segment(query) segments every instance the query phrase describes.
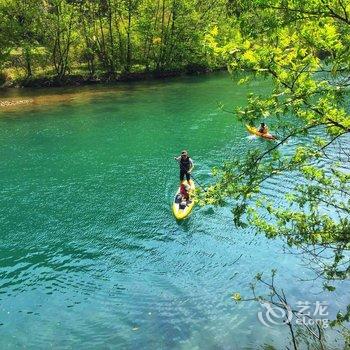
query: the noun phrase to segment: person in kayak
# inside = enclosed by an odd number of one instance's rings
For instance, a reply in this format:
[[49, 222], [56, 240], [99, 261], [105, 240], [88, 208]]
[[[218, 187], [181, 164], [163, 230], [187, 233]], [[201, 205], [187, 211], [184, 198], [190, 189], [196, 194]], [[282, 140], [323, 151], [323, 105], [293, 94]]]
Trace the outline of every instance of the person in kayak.
[[185, 150], [181, 152], [181, 156], [174, 158], [179, 162], [180, 170], [180, 182], [182, 183], [186, 175], [186, 179], [189, 184], [191, 177], [191, 173], [194, 167], [193, 161], [192, 160], [189, 156], [187, 151]]
[[264, 123], [261, 123], [259, 128], [258, 131], [262, 134], [268, 134], [269, 132], [268, 126]]

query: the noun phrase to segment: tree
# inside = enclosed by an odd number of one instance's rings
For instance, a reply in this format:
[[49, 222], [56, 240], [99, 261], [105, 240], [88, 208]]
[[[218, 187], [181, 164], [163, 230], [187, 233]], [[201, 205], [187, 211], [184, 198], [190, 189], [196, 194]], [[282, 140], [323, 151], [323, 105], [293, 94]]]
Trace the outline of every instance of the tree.
[[47, 30], [45, 34], [46, 41], [46, 45], [49, 49], [51, 55], [56, 77], [61, 80], [66, 74], [69, 67], [70, 50], [77, 39], [77, 33], [75, 30], [77, 23], [77, 9], [75, 4], [70, 4], [63, 0], [52, 0], [48, 5], [46, 20], [46, 28]]
[[[213, 170], [219, 179], [203, 198], [206, 203], [221, 204], [227, 196], [236, 199], [233, 211], [235, 224], [239, 226], [252, 225], [269, 237], [285, 237], [288, 244], [301, 247], [318, 266], [321, 274], [328, 279], [348, 278], [350, 268], [347, 253], [350, 248], [350, 175], [348, 169], [350, 159], [349, 148], [350, 119], [347, 106], [350, 62], [349, 50], [350, 30], [350, 5], [344, 1], [333, 1], [315, 0], [311, 2], [275, 0], [271, 1], [250, 1], [249, 11], [240, 6], [240, 15], [228, 41], [217, 30], [207, 33], [206, 42], [210, 44], [214, 54], [226, 60], [231, 71], [253, 73], [249, 77], [267, 77], [273, 81], [273, 92], [268, 96], [250, 95], [247, 106], [237, 111], [238, 119], [245, 123], [255, 124], [261, 121], [268, 121], [280, 136], [278, 142], [266, 145], [266, 150], [253, 149], [248, 152], [245, 158], [226, 163], [223, 167]], [[292, 189], [285, 194], [282, 206], [279, 198], [269, 198], [260, 193], [264, 183], [274, 177], [288, 177], [292, 175], [297, 180]], [[333, 252], [331, 259], [327, 253]], [[297, 142], [302, 137], [303, 143]]]
[[43, 2], [41, 1], [29, 0], [30, 1], [18, 0], [14, 0], [16, 1], [0, 3], [0, 8], [2, 16], [1, 26], [2, 48], [3, 60], [8, 57], [8, 55], [12, 49], [21, 50], [25, 63], [24, 67], [26, 71], [26, 78], [31, 77], [33, 73], [32, 64], [32, 52], [41, 45], [43, 26], [42, 28]]

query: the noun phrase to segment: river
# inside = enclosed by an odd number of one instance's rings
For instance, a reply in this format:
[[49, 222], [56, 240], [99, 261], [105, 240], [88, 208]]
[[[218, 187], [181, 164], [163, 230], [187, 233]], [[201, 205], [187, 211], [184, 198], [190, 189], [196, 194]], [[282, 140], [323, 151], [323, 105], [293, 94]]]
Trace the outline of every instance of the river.
[[[265, 327], [256, 317], [262, 306], [254, 302], [236, 303], [230, 298], [235, 291], [250, 297], [249, 284], [258, 272], [268, 273], [274, 268], [278, 270], [276, 281], [292, 302], [305, 301], [332, 300], [328, 310], [331, 318], [348, 303], [347, 296], [338, 289], [332, 294], [324, 291], [320, 282], [299, 282], [298, 278], [312, 278], [312, 272], [304, 266], [297, 255], [286, 252], [282, 240], [269, 240], [252, 229], [238, 229], [234, 227], [230, 207], [195, 207], [189, 219], [178, 224], [172, 215], [170, 204], [178, 185], [178, 169], [173, 157], [186, 147], [195, 161], [195, 176], [205, 185], [213, 182], [209, 169], [225, 160], [243, 156], [247, 148], [258, 142], [266, 148], [266, 141], [248, 138], [244, 127], [234, 115], [218, 109], [221, 102], [229, 110], [244, 104], [248, 91], [267, 93], [270, 88], [268, 81], [254, 82], [247, 86], [239, 86], [228, 75], [220, 73], [206, 76], [174, 78], [168, 81], [142, 82], [118, 85], [49, 90], [13, 91], [4, 97], [30, 98], [35, 102], [14, 108], [0, 109], [0, 149], [1, 155], [0, 182], [0, 349], [72, 348], [91, 349], [101, 348], [152, 349], [253, 349], [264, 344], [271, 344], [278, 348], [287, 344], [288, 329], [284, 326]], [[271, 194], [284, 184], [275, 182], [268, 185]], [[331, 341], [337, 345], [337, 337], [331, 333]]]

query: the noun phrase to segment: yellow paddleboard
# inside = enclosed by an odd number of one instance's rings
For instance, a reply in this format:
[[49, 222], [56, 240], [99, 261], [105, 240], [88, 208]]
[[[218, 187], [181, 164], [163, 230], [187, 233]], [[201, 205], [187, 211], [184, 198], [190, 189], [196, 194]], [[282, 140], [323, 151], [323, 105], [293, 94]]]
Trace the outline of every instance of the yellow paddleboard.
[[[180, 186], [174, 198], [172, 206], [172, 209], [175, 217], [179, 220], [185, 219], [190, 213], [194, 205], [194, 196], [195, 186], [194, 181], [190, 180], [189, 184], [191, 188], [189, 192], [190, 196], [190, 199], [186, 202], [185, 203], [181, 202], [180, 190]], [[187, 184], [186, 180], [182, 183]]]

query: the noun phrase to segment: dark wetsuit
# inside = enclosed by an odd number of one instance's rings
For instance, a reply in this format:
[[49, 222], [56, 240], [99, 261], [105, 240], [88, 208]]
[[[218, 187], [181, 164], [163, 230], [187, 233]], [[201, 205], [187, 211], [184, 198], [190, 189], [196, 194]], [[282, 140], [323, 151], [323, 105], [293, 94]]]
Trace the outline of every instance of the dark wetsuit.
[[188, 182], [190, 181], [190, 173], [188, 173], [193, 164], [193, 162], [190, 157], [188, 157], [184, 159], [182, 158], [181, 157], [179, 162], [180, 166], [180, 181], [183, 181], [185, 176]]

